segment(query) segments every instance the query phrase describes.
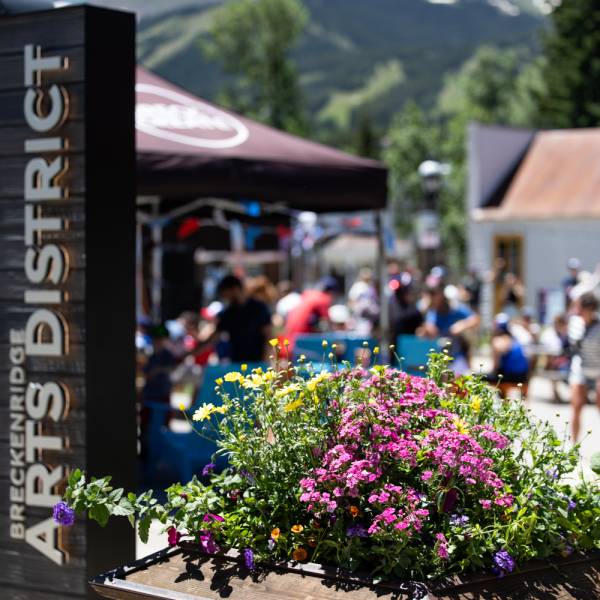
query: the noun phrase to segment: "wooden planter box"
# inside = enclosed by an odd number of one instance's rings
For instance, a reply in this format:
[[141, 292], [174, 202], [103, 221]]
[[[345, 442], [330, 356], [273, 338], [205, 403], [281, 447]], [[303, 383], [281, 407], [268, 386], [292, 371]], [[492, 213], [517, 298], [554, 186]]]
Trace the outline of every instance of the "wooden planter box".
[[230, 552], [225, 555], [206, 555], [190, 547], [163, 550], [129, 565], [98, 576], [89, 582], [92, 587], [101, 597], [123, 600], [159, 599], [180, 600], [207, 600], [227, 598], [249, 600], [281, 600], [287, 598], [297, 600], [486, 600], [587, 600], [600, 599], [600, 552], [584, 556], [574, 556], [554, 561], [532, 561], [523, 565], [518, 572], [499, 578], [490, 575], [458, 577], [432, 584], [392, 582], [375, 585], [369, 579], [312, 563], [303, 564], [285, 563], [252, 573], [247, 570], [237, 552]]

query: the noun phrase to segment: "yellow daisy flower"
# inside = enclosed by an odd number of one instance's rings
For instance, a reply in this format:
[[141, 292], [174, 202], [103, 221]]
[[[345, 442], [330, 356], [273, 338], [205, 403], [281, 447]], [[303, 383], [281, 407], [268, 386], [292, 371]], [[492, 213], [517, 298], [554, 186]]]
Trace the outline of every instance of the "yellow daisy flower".
[[302, 399], [298, 399], [289, 403], [284, 406], [284, 411], [287, 412], [291, 412], [296, 410], [301, 406], [303, 405], [303, 401]]
[[198, 408], [195, 412], [192, 418], [195, 421], [203, 421], [209, 419], [211, 415], [215, 411], [215, 407], [213, 403], [205, 404]]
[[243, 377], [241, 373], [236, 371], [235, 371], [227, 373], [224, 377], [224, 380], [228, 382], [234, 383], [237, 382], [242, 382], [244, 378]]

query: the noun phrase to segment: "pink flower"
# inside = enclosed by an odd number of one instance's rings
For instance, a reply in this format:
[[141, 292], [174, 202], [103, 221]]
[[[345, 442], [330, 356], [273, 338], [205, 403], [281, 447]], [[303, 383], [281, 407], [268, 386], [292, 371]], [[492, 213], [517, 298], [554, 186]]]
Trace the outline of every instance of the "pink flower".
[[433, 475], [433, 472], [429, 470], [425, 470], [421, 475], [421, 479], [424, 481], [426, 481], [430, 480]]
[[437, 553], [440, 559], [444, 560], [448, 560], [449, 556], [447, 545], [447, 541], [443, 533], [438, 533], [435, 537], [439, 543]]
[[222, 516], [215, 514], [211, 513], [207, 513], [203, 518], [203, 521], [208, 523], [209, 522], [213, 521], [220, 522], [224, 522], [224, 518]]
[[480, 499], [479, 501], [482, 506], [484, 510], [489, 510], [491, 507], [492, 503], [490, 500]]
[[168, 542], [169, 546], [173, 546], [178, 545], [182, 534], [178, 532], [175, 527], [170, 527], [167, 531], [168, 538]]

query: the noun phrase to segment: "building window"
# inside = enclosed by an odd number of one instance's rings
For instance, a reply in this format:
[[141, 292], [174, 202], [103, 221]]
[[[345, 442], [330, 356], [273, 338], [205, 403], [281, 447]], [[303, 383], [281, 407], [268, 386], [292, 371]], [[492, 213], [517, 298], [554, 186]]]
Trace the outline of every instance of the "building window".
[[522, 235], [498, 235], [493, 238], [494, 274], [494, 312], [509, 312], [511, 317], [523, 306], [525, 287], [525, 276], [523, 266], [523, 253], [524, 241]]

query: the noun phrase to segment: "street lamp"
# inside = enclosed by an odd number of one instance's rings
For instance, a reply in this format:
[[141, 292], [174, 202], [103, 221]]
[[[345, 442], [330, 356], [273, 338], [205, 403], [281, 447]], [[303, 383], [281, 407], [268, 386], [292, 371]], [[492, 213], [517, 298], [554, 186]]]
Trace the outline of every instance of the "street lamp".
[[421, 178], [424, 195], [423, 208], [417, 213], [416, 222], [416, 240], [419, 253], [421, 270], [426, 275], [437, 262], [440, 245], [438, 206], [438, 198], [443, 182], [443, 177], [450, 173], [450, 165], [427, 159], [419, 165], [418, 172]]

